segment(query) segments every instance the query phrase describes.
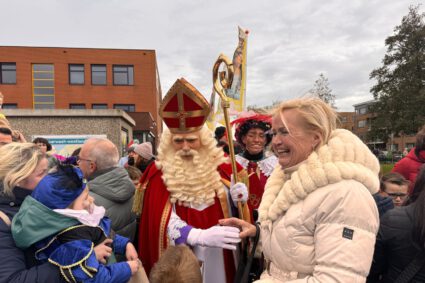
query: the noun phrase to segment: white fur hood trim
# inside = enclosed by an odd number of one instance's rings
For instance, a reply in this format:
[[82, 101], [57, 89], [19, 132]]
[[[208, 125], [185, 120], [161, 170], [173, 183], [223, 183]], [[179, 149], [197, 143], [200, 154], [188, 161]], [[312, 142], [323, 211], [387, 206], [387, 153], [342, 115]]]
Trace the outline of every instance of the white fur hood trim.
[[288, 210], [290, 206], [306, 198], [312, 192], [329, 184], [336, 183], [340, 181], [353, 179], [361, 183], [373, 194], [379, 191], [379, 180], [378, 175], [380, 168], [378, 160], [363, 142], [348, 130], [340, 129], [333, 131], [327, 144], [312, 152], [306, 160], [300, 164], [298, 168], [291, 174], [286, 173], [280, 166], [276, 167], [269, 179], [265, 187], [265, 191], [259, 209], [259, 221], [262, 222], [269, 220], [274, 221]]

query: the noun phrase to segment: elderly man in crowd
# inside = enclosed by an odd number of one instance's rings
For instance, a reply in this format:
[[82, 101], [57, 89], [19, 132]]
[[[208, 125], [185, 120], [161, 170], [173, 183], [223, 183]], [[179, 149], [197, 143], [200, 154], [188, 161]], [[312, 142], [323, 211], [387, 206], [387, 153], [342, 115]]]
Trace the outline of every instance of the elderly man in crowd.
[[88, 182], [90, 193], [94, 198], [96, 205], [105, 207], [107, 216], [112, 220], [112, 229], [119, 234], [129, 238], [133, 241], [136, 228], [136, 217], [131, 210], [135, 188], [125, 169], [117, 166], [119, 158], [119, 154], [117, 148], [112, 142], [107, 139], [91, 138], [86, 141], [82, 147], [78, 159], [78, 163], [80, 168]]

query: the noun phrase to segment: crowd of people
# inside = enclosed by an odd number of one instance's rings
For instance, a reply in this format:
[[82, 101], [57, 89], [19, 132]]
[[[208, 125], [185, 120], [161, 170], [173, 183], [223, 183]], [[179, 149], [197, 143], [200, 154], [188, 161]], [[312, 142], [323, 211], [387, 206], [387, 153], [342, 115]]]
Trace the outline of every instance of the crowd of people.
[[[257, 234], [261, 235], [251, 269], [250, 281], [265, 283], [280, 282], [425, 282], [425, 125], [417, 134], [416, 147], [394, 166], [393, 172], [381, 174], [379, 161], [367, 146], [351, 132], [337, 128], [337, 114], [333, 108], [318, 98], [308, 97], [284, 101], [270, 114], [246, 113], [233, 121], [235, 136], [229, 137], [225, 128], [218, 128], [214, 135], [205, 124], [210, 111], [210, 104], [186, 79], [178, 79], [163, 99], [159, 114], [167, 127], [163, 130], [157, 150], [150, 142], [130, 144], [127, 149], [127, 155], [120, 159], [117, 147], [109, 139], [89, 138], [69, 159], [54, 154], [48, 140], [39, 137], [27, 143], [22, 133], [16, 132], [4, 116], [0, 117], [0, 256], [0, 282], [196, 282], [239, 282], [242, 251], [250, 248]], [[229, 155], [227, 141], [232, 137], [239, 148], [234, 160]]]

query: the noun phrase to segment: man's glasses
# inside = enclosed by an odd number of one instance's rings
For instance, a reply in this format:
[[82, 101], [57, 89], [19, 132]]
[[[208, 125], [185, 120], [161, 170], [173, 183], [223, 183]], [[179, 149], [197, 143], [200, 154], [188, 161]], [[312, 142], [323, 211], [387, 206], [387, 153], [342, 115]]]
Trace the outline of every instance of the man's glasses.
[[95, 162], [94, 160], [86, 159], [82, 158], [79, 156], [77, 156], [76, 162], [79, 163], [80, 161]]

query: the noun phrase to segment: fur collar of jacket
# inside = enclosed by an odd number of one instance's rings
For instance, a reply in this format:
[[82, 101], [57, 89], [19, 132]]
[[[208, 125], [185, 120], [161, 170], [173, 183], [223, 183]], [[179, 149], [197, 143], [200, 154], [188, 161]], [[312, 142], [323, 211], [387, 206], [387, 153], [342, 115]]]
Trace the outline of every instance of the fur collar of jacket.
[[298, 165], [287, 169], [282, 169], [280, 166], [276, 167], [265, 186], [265, 191], [259, 209], [259, 220], [264, 226], [269, 221], [273, 222], [281, 216], [294, 204], [304, 199], [312, 192], [329, 184], [333, 184], [345, 180], [356, 180], [362, 184], [373, 194], [379, 191], [379, 180], [378, 175], [380, 168], [379, 162], [375, 156], [359, 138], [347, 130], [342, 129], [338, 129], [333, 131], [327, 144], [312, 152], [306, 160]]

